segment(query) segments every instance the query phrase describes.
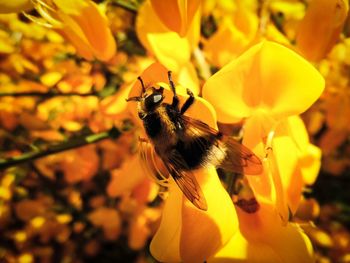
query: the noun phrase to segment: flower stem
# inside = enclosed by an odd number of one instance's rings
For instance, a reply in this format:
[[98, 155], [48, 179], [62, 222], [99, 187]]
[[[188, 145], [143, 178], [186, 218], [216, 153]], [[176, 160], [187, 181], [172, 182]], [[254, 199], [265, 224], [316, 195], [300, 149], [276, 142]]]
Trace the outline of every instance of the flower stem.
[[95, 134], [90, 134], [86, 136], [74, 138], [66, 142], [60, 144], [52, 145], [47, 148], [43, 150], [36, 150], [25, 153], [21, 155], [5, 159], [0, 159], [0, 170], [24, 163], [33, 161], [40, 158], [53, 154], [80, 147], [86, 145], [94, 143], [106, 139], [114, 139], [119, 137], [121, 133], [117, 128], [114, 127], [108, 131]]

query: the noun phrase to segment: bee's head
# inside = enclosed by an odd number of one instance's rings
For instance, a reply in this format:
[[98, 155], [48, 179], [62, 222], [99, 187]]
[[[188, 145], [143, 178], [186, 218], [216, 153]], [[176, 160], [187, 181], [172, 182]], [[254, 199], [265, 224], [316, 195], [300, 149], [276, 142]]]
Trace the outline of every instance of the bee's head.
[[151, 112], [155, 110], [162, 102], [164, 98], [163, 93], [164, 88], [160, 87], [159, 89], [152, 88], [153, 92], [145, 97], [143, 103], [143, 107], [146, 112]]
[[165, 88], [161, 87], [158, 89], [151, 87], [152, 93], [148, 94], [147, 93], [146, 91], [140, 96], [131, 97], [127, 99], [128, 103], [130, 101], [137, 101], [139, 104], [139, 115], [142, 120], [142, 116], [144, 116], [148, 113], [153, 111], [162, 103], [164, 99], [164, 95], [163, 94], [164, 89]]

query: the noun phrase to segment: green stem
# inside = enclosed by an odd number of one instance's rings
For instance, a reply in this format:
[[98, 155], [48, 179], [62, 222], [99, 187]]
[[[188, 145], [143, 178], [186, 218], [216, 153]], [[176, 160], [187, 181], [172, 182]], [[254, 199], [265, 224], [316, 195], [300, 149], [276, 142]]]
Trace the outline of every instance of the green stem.
[[120, 137], [120, 131], [114, 127], [107, 132], [103, 132], [96, 134], [92, 134], [82, 137], [74, 138], [66, 142], [60, 144], [49, 146], [47, 149], [43, 150], [30, 151], [21, 155], [5, 159], [0, 159], [0, 170], [24, 163], [33, 161], [40, 158], [53, 154], [80, 147], [86, 145], [98, 142], [99, 141], [110, 138], [114, 139]]

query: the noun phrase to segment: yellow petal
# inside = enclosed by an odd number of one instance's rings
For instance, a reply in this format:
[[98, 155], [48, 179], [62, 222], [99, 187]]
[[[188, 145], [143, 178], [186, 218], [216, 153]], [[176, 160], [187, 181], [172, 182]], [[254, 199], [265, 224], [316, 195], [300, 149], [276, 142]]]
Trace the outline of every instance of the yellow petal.
[[219, 28], [210, 38], [204, 45], [204, 51], [209, 61], [219, 68], [225, 65], [233, 59], [237, 57], [244, 49], [248, 45], [249, 41], [242, 32], [239, 31], [234, 25], [231, 19], [227, 19], [221, 23]]
[[100, 112], [108, 116], [111, 116], [116, 117], [123, 114], [126, 110], [127, 109], [127, 105], [126, 98], [128, 98], [128, 94], [130, 93], [131, 85], [123, 85], [119, 88], [118, 93], [112, 96], [109, 96], [102, 100], [100, 104]]
[[[61, 32], [70, 40], [77, 50], [82, 56], [86, 56], [86, 59], [92, 59], [92, 56], [103, 61], [107, 61], [113, 57], [116, 51], [116, 44], [112, 34], [108, 26], [108, 22], [106, 16], [102, 14], [98, 7], [94, 2], [81, 0], [68, 2], [63, 0], [56, 0], [53, 2], [58, 6], [59, 10], [57, 14], [60, 19], [63, 23], [65, 27]], [[89, 50], [91, 54], [88, 53]]]
[[215, 66], [222, 67], [236, 57], [241, 54], [244, 50], [248, 48], [257, 32], [258, 26], [258, 19], [255, 13], [239, 2], [236, 10], [233, 15], [225, 17], [219, 25], [219, 28], [208, 41], [204, 44], [204, 50], [209, 59]]
[[151, 243], [151, 254], [158, 260], [164, 262], [177, 262], [181, 261], [188, 262], [202, 262], [216, 252], [230, 239], [237, 229], [237, 222], [236, 213], [231, 200], [225, 189], [224, 190], [213, 166], [207, 170], [202, 169], [194, 173], [206, 199], [208, 206], [208, 211], [203, 211], [198, 209], [184, 197], [173, 181], [170, 186], [169, 195], [164, 208], [162, 220], [160, 226]]
[[316, 179], [320, 169], [321, 161], [321, 156], [322, 154], [321, 149], [309, 143], [308, 133], [304, 124], [302, 120], [299, 116], [293, 116], [288, 118], [288, 130], [289, 134], [293, 140], [297, 147], [299, 163], [298, 163], [303, 180], [303, 183], [310, 185], [314, 183]]
[[169, 186], [169, 195], [165, 203], [161, 220], [160, 225], [151, 242], [150, 247], [150, 252], [158, 261], [163, 262], [181, 262], [180, 251], [180, 241], [182, 221], [181, 211], [182, 209], [182, 203], [183, 195], [174, 182]]
[[140, 7], [136, 21], [136, 30], [138, 38], [146, 49], [151, 53], [164, 65], [169, 69], [175, 72], [179, 72], [182, 65], [189, 61], [191, 52], [191, 44], [187, 38], [181, 37], [175, 32], [171, 31], [162, 24], [149, 1], [145, 1], [143, 5]]
[[197, 10], [199, 10], [200, 0], [187, 1], [183, 0], [172, 0], [168, 1], [156, 0], [150, 0], [152, 6], [156, 14], [163, 23], [166, 26], [172, 31], [177, 32], [181, 37], [185, 36], [191, 24]]
[[66, 14], [69, 15], [80, 15], [81, 10], [85, 8], [89, 5], [89, 0], [79, 0], [75, 1], [57, 0], [53, 0], [57, 7]]
[[261, 175], [257, 176], [247, 176], [249, 183], [253, 190], [255, 195], [258, 199], [265, 198], [271, 201], [271, 202], [275, 200], [276, 196], [275, 191], [275, 187], [270, 173], [267, 166], [268, 164], [265, 159], [266, 154], [265, 149], [265, 141], [271, 129], [275, 125], [275, 121], [267, 116], [262, 114], [256, 114], [247, 120], [244, 127], [244, 131], [243, 144], [250, 149], [252, 149], [255, 154], [263, 160], [265, 160], [263, 163], [265, 167], [264, 171]]
[[315, 182], [320, 170], [321, 164], [321, 159], [322, 153], [320, 148], [314, 145], [310, 144], [309, 144], [307, 149], [306, 150], [306, 154], [302, 157], [301, 158], [299, 162], [301, 167], [301, 171], [305, 185], [311, 185]]
[[121, 168], [112, 171], [112, 175], [111, 180], [108, 185], [107, 190], [108, 195], [112, 197], [118, 197], [128, 193], [145, 179], [146, 173], [141, 165], [141, 161], [138, 154], [136, 154], [129, 158], [122, 164]]
[[[293, 214], [296, 210], [299, 204], [301, 196], [303, 186], [303, 180], [300, 169], [299, 165], [298, 160], [297, 150], [295, 144], [289, 136], [276, 136], [273, 142], [273, 147], [274, 155], [281, 180], [282, 187], [285, 200], [288, 203], [285, 203], [285, 207], [290, 209]], [[288, 211], [286, 211], [285, 219], [288, 219]]]
[[192, 21], [192, 22], [189, 27], [188, 30], [187, 34], [182, 37], [185, 37], [189, 42], [190, 46], [191, 50], [192, 50], [198, 47], [199, 41], [201, 37], [200, 26], [201, 28], [201, 10], [199, 9], [198, 8], [196, 12]]
[[14, 42], [9, 33], [3, 30], [0, 30], [0, 54], [10, 54], [14, 52], [15, 51], [15, 47]]
[[295, 115], [288, 118], [286, 123], [287, 127], [285, 128], [289, 131], [287, 131], [293, 139], [299, 151], [304, 152], [307, 148], [309, 144], [309, 137], [304, 123], [300, 116]]
[[303, 56], [310, 60], [315, 61], [322, 59], [330, 50], [339, 38], [341, 32], [346, 19], [349, 7], [348, 1], [344, 0], [312, 0], [308, 6], [305, 17], [300, 23], [298, 30], [296, 41], [297, 43], [297, 47]]
[[[260, 210], [257, 213], [249, 214], [239, 209], [237, 210], [240, 224], [240, 233], [241, 237], [235, 235], [228, 245], [231, 249], [224, 248], [218, 254], [219, 261], [212, 262], [225, 262], [221, 259], [228, 259], [228, 262], [281, 262], [286, 263], [301, 262], [303, 263], [314, 262], [312, 254], [312, 246], [310, 241], [298, 226], [294, 224], [289, 224], [286, 226], [282, 226], [279, 221], [279, 217], [272, 206], [261, 202]], [[242, 251], [237, 251], [236, 246], [240, 247]]]
[[227, 245], [222, 249], [213, 257], [208, 260], [208, 263], [263, 263], [283, 263], [278, 255], [275, 251], [267, 245], [262, 242], [251, 242], [244, 237], [239, 231], [238, 233], [234, 235]]
[[0, 1], [0, 12], [1, 14], [6, 13], [18, 13], [20, 12], [29, 10], [33, 8], [32, 4], [30, 0], [14, 0], [12, 1]]
[[[293, 128], [289, 126], [289, 122], [285, 121], [278, 123], [264, 114], [256, 114], [247, 120], [244, 131], [245, 131], [243, 143], [250, 148], [259, 156], [263, 159], [266, 166], [264, 174], [254, 177], [250, 176], [247, 178], [258, 200], [263, 199], [269, 200], [274, 203], [282, 219], [286, 222], [288, 219], [290, 210], [294, 213], [298, 206], [301, 196], [303, 184], [303, 177], [301, 173], [301, 167], [299, 161], [300, 151], [297, 146], [297, 137], [292, 138], [290, 132]], [[269, 143], [269, 137], [273, 131], [274, 135]], [[271, 151], [264, 149], [271, 146]], [[302, 145], [301, 141], [298, 145]], [[267, 154], [267, 158], [263, 157]]]
[[191, 62], [187, 62], [180, 70], [180, 71], [178, 74], [178, 83], [182, 86], [188, 88], [195, 94], [199, 94], [199, 81], [198, 76], [196, 70], [194, 66]]
[[267, 112], [276, 119], [291, 115], [302, 113], [315, 102], [322, 92], [324, 88], [324, 79], [314, 67], [301, 57], [289, 49], [279, 44], [268, 41], [265, 41], [254, 46], [212, 76], [206, 83], [203, 89], [203, 97], [209, 101], [216, 108], [218, 116], [218, 120], [222, 122], [231, 122], [250, 116], [254, 110], [262, 110]]

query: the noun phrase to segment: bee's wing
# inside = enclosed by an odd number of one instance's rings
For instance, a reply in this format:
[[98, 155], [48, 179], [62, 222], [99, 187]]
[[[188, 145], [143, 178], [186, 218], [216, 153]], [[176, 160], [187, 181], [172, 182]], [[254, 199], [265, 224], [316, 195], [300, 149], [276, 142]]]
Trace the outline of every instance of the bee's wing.
[[[207, 206], [206, 200], [198, 183], [195, 177], [191, 171], [182, 170], [187, 165], [179, 153], [174, 150], [169, 156], [161, 158], [163, 161], [169, 172], [183, 193], [187, 198], [190, 201], [198, 208], [202, 210], [206, 211], [208, 207]], [[181, 169], [179, 167], [183, 168]]]
[[217, 141], [215, 143], [221, 150], [225, 151], [225, 156], [224, 160], [220, 163], [219, 167], [225, 170], [233, 172], [248, 174], [259, 174], [262, 172], [263, 168], [261, 160], [249, 149], [237, 141], [233, 138], [222, 134], [218, 131], [205, 123], [199, 120], [188, 117], [183, 115], [181, 117], [183, 122], [186, 126], [186, 129], [194, 135], [205, 135], [208, 137], [215, 138], [213, 139]]
[[163, 162], [157, 156], [154, 150], [154, 149], [148, 141], [144, 140], [140, 140], [139, 143], [139, 151], [141, 162], [142, 167], [146, 174], [151, 177], [160, 185], [166, 187], [168, 186], [167, 181], [168, 177], [164, 175], [162, 167], [165, 167], [159, 162]]
[[262, 173], [263, 169], [262, 163], [259, 157], [258, 157], [249, 149], [245, 146], [240, 143], [233, 138], [228, 136], [223, 136], [222, 141], [226, 148], [226, 157], [220, 165], [220, 169], [221, 168], [228, 171], [240, 173], [244, 174], [253, 175]]

